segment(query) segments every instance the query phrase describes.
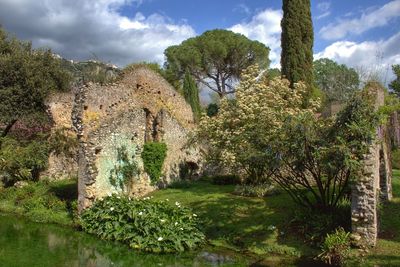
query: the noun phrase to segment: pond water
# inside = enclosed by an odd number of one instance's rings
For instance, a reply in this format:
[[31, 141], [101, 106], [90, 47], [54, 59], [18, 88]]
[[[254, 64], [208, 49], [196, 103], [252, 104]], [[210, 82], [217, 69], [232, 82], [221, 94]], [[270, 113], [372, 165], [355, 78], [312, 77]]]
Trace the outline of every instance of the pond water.
[[185, 266], [249, 266], [244, 260], [234, 259], [234, 256], [230, 256], [203, 251], [190, 253], [161, 255], [140, 253], [133, 251], [121, 243], [103, 241], [79, 231], [54, 225], [34, 223], [26, 220], [8, 215], [0, 214], [0, 266], [9, 267], [121, 267], [129, 266], [130, 267], [139, 266], [143, 267], [150, 266], [172, 266], [176, 267]]

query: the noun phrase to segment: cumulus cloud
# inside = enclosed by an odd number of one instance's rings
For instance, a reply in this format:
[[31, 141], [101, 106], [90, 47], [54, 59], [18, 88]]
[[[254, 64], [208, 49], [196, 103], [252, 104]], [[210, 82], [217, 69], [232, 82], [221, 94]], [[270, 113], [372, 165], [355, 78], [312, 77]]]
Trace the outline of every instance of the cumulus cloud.
[[389, 67], [394, 64], [400, 64], [400, 32], [386, 40], [374, 41], [367, 41], [358, 43], [347, 41], [339, 41], [332, 44], [327, 47], [322, 51], [314, 55], [314, 59], [325, 58], [329, 58], [357, 69], [363, 72], [376, 72], [372, 75], [379, 75], [383, 82], [387, 82], [393, 79], [394, 77]]
[[321, 28], [320, 33], [322, 37], [327, 40], [335, 40], [343, 38], [350, 34], [360, 34], [369, 30], [373, 28], [384, 26], [386, 25], [393, 19], [400, 16], [400, 0], [395, 0], [388, 3], [377, 9], [369, 9], [362, 14], [361, 17], [357, 18], [349, 19], [351, 18], [344, 19], [340, 19], [335, 23], [331, 23], [326, 26]]
[[253, 16], [250, 21], [237, 24], [228, 29], [234, 32], [240, 33], [253, 40], [257, 40], [263, 43], [271, 49], [270, 56], [271, 63], [271, 67], [280, 67], [280, 50], [281, 28], [280, 24], [282, 17], [282, 11], [280, 10], [267, 9], [260, 12]]
[[184, 22], [176, 23], [167, 17], [159, 14], [153, 14], [147, 17], [140, 13], [133, 14], [132, 18], [121, 15], [118, 11], [125, 6], [130, 5], [137, 6], [141, 4], [143, 0], [53, 0], [49, 1], [45, 0], [38, 1], [24, 0], [1, 0], [0, 9], [0, 23], [9, 31], [24, 39], [31, 40], [35, 47], [46, 46], [66, 58], [73, 59], [88, 59], [95, 55], [104, 61], [108, 61], [123, 66], [129, 63], [146, 60], [162, 63], [164, 59], [163, 54], [164, 49], [171, 45], [178, 44], [182, 41], [195, 35], [193, 28]]

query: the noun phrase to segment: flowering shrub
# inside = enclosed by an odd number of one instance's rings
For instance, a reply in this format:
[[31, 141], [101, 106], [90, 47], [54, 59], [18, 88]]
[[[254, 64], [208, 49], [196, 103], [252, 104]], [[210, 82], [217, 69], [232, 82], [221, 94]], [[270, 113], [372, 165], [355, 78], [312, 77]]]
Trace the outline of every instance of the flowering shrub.
[[308, 109], [301, 108], [304, 102], [303, 95], [307, 92], [304, 84], [296, 84], [294, 89], [290, 88], [290, 82], [284, 79], [276, 78], [270, 81], [261, 73], [257, 65], [248, 68], [242, 75], [240, 83], [236, 91], [235, 99], [222, 99], [220, 105], [218, 114], [212, 117], [204, 116], [200, 123], [197, 136], [209, 141], [211, 149], [212, 158], [228, 167], [241, 171], [245, 171], [247, 178], [254, 183], [264, 182], [275, 171], [278, 155], [271, 147], [272, 142], [280, 135], [281, 129], [287, 117], [305, 113], [312, 113], [318, 106], [313, 101]]
[[81, 216], [81, 223], [84, 230], [89, 233], [94, 234], [104, 239], [115, 240], [129, 244], [130, 247], [141, 250], [155, 252], [171, 252], [182, 251], [194, 248], [203, 243], [205, 236], [199, 229], [199, 222], [196, 214], [192, 213], [190, 209], [181, 206], [180, 203], [170, 204], [167, 202], [151, 201], [147, 198], [142, 200], [129, 198], [124, 196], [113, 195], [95, 202], [91, 208], [84, 211]]

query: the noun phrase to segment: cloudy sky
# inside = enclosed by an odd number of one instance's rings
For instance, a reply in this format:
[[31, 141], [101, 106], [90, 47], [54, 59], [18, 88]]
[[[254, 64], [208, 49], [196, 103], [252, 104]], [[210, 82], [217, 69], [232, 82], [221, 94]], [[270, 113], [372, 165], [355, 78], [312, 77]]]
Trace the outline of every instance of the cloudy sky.
[[[163, 52], [165, 48], [210, 29], [221, 28], [241, 33], [252, 39], [259, 40], [271, 48], [270, 58], [274, 67], [279, 67], [280, 49], [280, 21], [282, 16], [280, 0], [130, 0], [0, 0], [0, 24], [8, 31], [25, 40], [31, 40], [35, 47], [44, 46], [50, 47], [57, 53], [68, 59], [83, 60], [95, 58], [121, 66], [138, 61], [154, 61], [162, 64], [164, 60]], [[327, 57], [354, 67], [377, 68], [385, 70], [390, 80], [390, 64], [400, 64], [400, 0], [311, 0], [315, 36], [314, 53], [316, 58]]]

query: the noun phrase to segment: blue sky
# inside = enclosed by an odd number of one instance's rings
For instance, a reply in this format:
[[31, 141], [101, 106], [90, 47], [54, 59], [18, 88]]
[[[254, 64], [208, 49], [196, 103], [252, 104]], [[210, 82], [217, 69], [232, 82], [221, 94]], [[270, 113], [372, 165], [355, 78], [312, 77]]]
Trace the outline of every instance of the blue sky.
[[[22, 39], [32, 40], [34, 46], [48, 46], [63, 57], [78, 60], [85, 60], [93, 57], [122, 66], [137, 61], [153, 61], [163, 64], [163, 52], [166, 47], [179, 43], [186, 39], [200, 34], [205, 31], [217, 28], [228, 29], [241, 33], [252, 39], [259, 40], [271, 48], [271, 57], [273, 67], [279, 67], [280, 51], [280, 38], [281, 0], [204, 0], [198, 1], [166, 0], [5, 0], [0, 0], [0, 22], [6, 29]], [[315, 37], [314, 50], [314, 58], [327, 57], [357, 68], [374, 68], [382, 70], [388, 80], [391, 76], [388, 66], [400, 63], [400, 0], [312, 0], [312, 11]]]

